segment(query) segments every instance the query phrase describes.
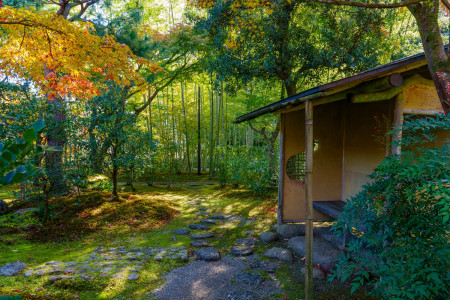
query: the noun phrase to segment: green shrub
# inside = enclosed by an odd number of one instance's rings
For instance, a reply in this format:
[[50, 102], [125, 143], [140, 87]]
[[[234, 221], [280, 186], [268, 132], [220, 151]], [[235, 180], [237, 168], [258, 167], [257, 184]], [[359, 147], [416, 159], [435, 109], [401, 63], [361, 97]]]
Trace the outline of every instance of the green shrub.
[[381, 163], [370, 176], [371, 183], [365, 185], [362, 191], [348, 201], [339, 221], [336, 230], [344, 231], [344, 223], [357, 228], [364, 228], [364, 233], [360, 238], [349, 245], [348, 254], [340, 259], [330, 279], [339, 278], [344, 281], [351, 278], [352, 292], [365, 283], [372, 287], [372, 294], [389, 299], [449, 299], [448, 288], [450, 284], [450, 254], [448, 245], [450, 202], [450, 150], [450, 144], [448, 140], [440, 146], [432, 147], [427, 143], [436, 140], [436, 130], [448, 131], [450, 127], [450, 117], [443, 115], [420, 119], [412, 117], [406, 120], [403, 127], [402, 152], [401, 156], [389, 156]]

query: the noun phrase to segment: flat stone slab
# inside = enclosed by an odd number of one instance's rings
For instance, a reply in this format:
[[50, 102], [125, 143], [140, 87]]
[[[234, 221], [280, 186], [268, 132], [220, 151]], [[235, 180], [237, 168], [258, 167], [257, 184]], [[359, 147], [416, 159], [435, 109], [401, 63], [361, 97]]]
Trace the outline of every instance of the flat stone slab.
[[59, 280], [74, 279], [75, 277], [75, 276], [59, 275], [54, 275], [56, 276], [51, 276], [48, 278], [49, 282], [54, 282]]
[[209, 230], [212, 229], [208, 226], [203, 224], [190, 224], [187, 226], [191, 229], [196, 230]]
[[200, 211], [207, 211], [208, 209], [209, 208], [201, 207], [197, 209]]
[[19, 274], [25, 269], [27, 265], [24, 263], [18, 261], [18, 262], [9, 263], [0, 268], [0, 275], [3, 276], [15, 276]]
[[269, 231], [265, 231], [267, 232], [264, 232], [259, 235], [259, 239], [263, 242], [265, 243], [269, 243], [274, 241], [278, 239], [278, 238], [277, 234], [274, 233]]
[[181, 228], [180, 229], [176, 229], [171, 231], [171, 233], [181, 235], [188, 235], [190, 234], [190, 230], [189, 229]]
[[190, 245], [193, 247], [199, 247], [197, 248], [206, 247], [210, 247], [211, 245], [208, 241], [202, 240], [195, 240], [193, 241], [192, 241]]
[[264, 261], [254, 261], [254, 262], [250, 264], [251, 268], [260, 270], [264, 271], [268, 273], [273, 273], [277, 270], [279, 266], [278, 263], [274, 262]]
[[211, 219], [220, 220], [224, 220], [226, 219], [225, 216], [219, 213], [215, 213], [211, 215], [207, 218]]
[[274, 247], [265, 252], [265, 253], [262, 255], [270, 258], [274, 258], [288, 262], [292, 262], [293, 261], [293, 257], [290, 251], [286, 249], [282, 248]]
[[[321, 237], [315, 237], [313, 245], [313, 264], [319, 264], [325, 268], [332, 269], [335, 265], [337, 260], [343, 253], [343, 251], [339, 249], [334, 245]], [[296, 253], [303, 258], [305, 255], [305, 237], [303, 236], [292, 237], [288, 242], [288, 246]]]
[[205, 248], [201, 248], [195, 251], [195, 253], [201, 260], [208, 261], [216, 261], [220, 259], [220, 255], [219, 251], [215, 248], [211, 247], [207, 247]]
[[191, 235], [190, 238], [193, 239], [200, 239], [213, 238], [214, 236], [213, 234], [209, 233], [199, 233], [197, 234]]
[[238, 239], [236, 242], [236, 244], [241, 245], [250, 246], [254, 246], [259, 242], [256, 239], [252, 238], [241, 238], [243, 239]]
[[212, 219], [204, 219], [200, 221], [201, 223], [208, 224], [217, 224], [217, 221]]
[[263, 283], [265, 279], [260, 275], [255, 273], [249, 272], [242, 272], [244, 273], [237, 274], [236, 277], [236, 282], [243, 284], [250, 285], [259, 286]]
[[201, 212], [203, 211], [195, 213], [197, 215], [202, 216], [206, 216], [210, 214], [206, 212]]
[[251, 247], [245, 246], [235, 246], [231, 247], [231, 254], [235, 256], [248, 256], [252, 254], [253, 254], [253, 250]]
[[278, 235], [282, 238], [288, 239], [293, 237], [296, 236], [305, 235], [305, 225], [301, 224], [284, 224], [277, 226], [276, 230]]
[[139, 279], [139, 275], [137, 273], [134, 273], [130, 274], [127, 278], [127, 280], [135, 280]]

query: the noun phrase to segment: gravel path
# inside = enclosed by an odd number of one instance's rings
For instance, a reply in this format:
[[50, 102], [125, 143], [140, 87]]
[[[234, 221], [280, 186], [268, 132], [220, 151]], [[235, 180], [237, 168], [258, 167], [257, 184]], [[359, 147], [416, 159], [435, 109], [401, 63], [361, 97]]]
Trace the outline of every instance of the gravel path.
[[254, 299], [266, 299], [272, 295], [277, 294], [282, 294], [279, 282], [273, 280], [269, 277], [260, 285], [255, 285], [236, 282], [236, 276], [247, 270], [252, 257], [247, 261], [229, 256], [225, 256], [219, 261], [212, 262], [198, 261], [192, 262], [186, 266], [175, 269], [170, 272], [164, 277], [166, 280], [165, 284], [153, 291], [152, 299], [167, 300], [181, 299], [186, 300], [196, 300], [200, 299], [217, 300], [222, 300], [231, 299], [235, 300]]

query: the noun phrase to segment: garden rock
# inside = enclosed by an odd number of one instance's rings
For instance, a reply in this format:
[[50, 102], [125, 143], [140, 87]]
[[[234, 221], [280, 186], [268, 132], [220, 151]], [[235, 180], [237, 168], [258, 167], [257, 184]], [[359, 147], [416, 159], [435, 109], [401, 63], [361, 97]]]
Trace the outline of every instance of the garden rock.
[[273, 273], [277, 270], [279, 266], [278, 263], [274, 262], [264, 261], [254, 261], [251, 265], [250, 264], [251, 268], [260, 270], [264, 271], [268, 273]]
[[191, 246], [194, 247], [199, 247], [197, 248], [204, 247], [210, 247], [211, 245], [208, 241], [202, 240], [195, 240], [191, 242]]
[[176, 229], [171, 231], [171, 233], [181, 235], [186, 235], [190, 234], [190, 230], [183, 228], [179, 229]]
[[19, 274], [25, 269], [27, 265], [24, 263], [18, 261], [18, 262], [9, 263], [0, 268], [0, 275], [3, 276], [15, 276]]
[[[336, 260], [340, 257], [343, 252], [332, 244], [328, 242], [324, 239], [320, 237], [315, 237], [313, 245], [313, 253], [314, 251], [313, 262], [315, 264], [319, 264], [324, 267], [328, 269], [332, 269], [336, 264]], [[288, 242], [288, 246], [296, 253], [302, 257], [306, 256], [305, 255], [305, 237], [299, 236], [291, 238]]]
[[286, 249], [275, 247], [273, 247], [265, 252], [265, 253], [262, 255], [270, 258], [274, 258], [288, 262], [292, 262], [293, 261], [293, 257], [290, 251]]
[[27, 270], [24, 274], [25, 277], [29, 277], [34, 275], [34, 271], [32, 270]]
[[[319, 269], [315, 267], [313, 267], [313, 279], [324, 279], [325, 277], [325, 276], [322, 270]], [[307, 268], [303, 267], [302, 266], [301, 271], [304, 275], [306, 273], [306, 269]]]
[[220, 220], [224, 220], [225, 218], [222, 214], [218, 213], [215, 213], [213, 214], [208, 217], [209, 219]]
[[235, 246], [231, 248], [231, 254], [235, 256], [248, 256], [254, 253], [251, 247], [245, 246]]
[[14, 214], [20, 216], [25, 214], [29, 212], [36, 211], [36, 208], [26, 208], [24, 209], [20, 209], [14, 212]]
[[208, 224], [217, 224], [217, 222], [215, 220], [211, 219], [204, 219], [200, 221], [201, 223]]
[[257, 244], [257, 240], [253, 238], [241, 238], [243, 239], [238, 239], [236, 242], [236, 244], [240, 245], [251, 246], [255, 246]]
[[203, 233], [198, 233], [200, 234], [195, 234], [190, 236], [191, 239], [198, 239], [213, 238], [214, 236], [213, 234], [207, 233], [201, 234]]
[[257, 293], [250, 291], [234, 291], [229, 293], [228, 292], [227, 298], [228, 296], [228, 300], [257, 300], [261, 299]]
[[269, 231], [268, 231], [261, 233], [259, 236], [260, 240], [265, 243], [269, 243], [274, 241], [277, 240], [278, 236], [274, 233]]
[[82, 274], [84, 275], [80, 275], [80, 278], [86, 280], [92, 280], [93, 278], [93, 277], [86, 275]]
[[135, 280], [139, 279], [139, 275], [137, 273], [133, 273], [131, 274], [126, 278], [129, 280]]
[[208, 248], [202, 248], [195, 251], [195, 253], [201, 260], [208, 261], [216, 261], [220, 259], [220, 255], [219, 251], [215, 248], [211, 247], [206, 247]]
[[209, 230], [212, 229], [208, 226], [203, 224], [190, 224], [187, 226], [191, 229], [196, 230]]
[[59, 280], [68, 279], [73, 279], [76, 277], [74, 276], [58, 275], [54, 276], [51, 276], [48, 278], [49, 282], [54, 282]]
[[305, 235], [305, 226], [302, 224], [282, 224], [284, 225], [277, 226], [277, 233], [280, 237], [288, 239], [296, 236]]
[[253, 285], [257, 286], [261, 285], [264, 281], [264, 277], [258, 274], [249, 272], [242, 272], [244, 273], [237, 274], [236, 277], [236, 282], [240, 283], [241, 284]]

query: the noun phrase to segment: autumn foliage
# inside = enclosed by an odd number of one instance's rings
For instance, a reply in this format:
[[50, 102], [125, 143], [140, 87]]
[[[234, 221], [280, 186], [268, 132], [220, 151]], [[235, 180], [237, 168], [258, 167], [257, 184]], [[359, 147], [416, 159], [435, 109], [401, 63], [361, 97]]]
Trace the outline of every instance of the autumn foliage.
[[108, 81], [113, 81], [118, 84], [145, 87], [146, 83], [137, 70], [147, 69], [152, 72], [160, 71], [158, 65], [146, 59], [136, 57], [127, 46], [116, 42], [112, 36], [99, 36], [95, 34], [95, 30], [89, 22], [71, 22], [51, 12], [39, 11], [23, 8], [17, 9], [3, 6], [0, 10], [0, 75], [7, 76], [16, 76], [30, 79], [40, 87], [42, 92], [48, 94], [50, 98], [65, 95], [70, 95], [81, 98], [90, 98], [98, 94], [98, 85]]

